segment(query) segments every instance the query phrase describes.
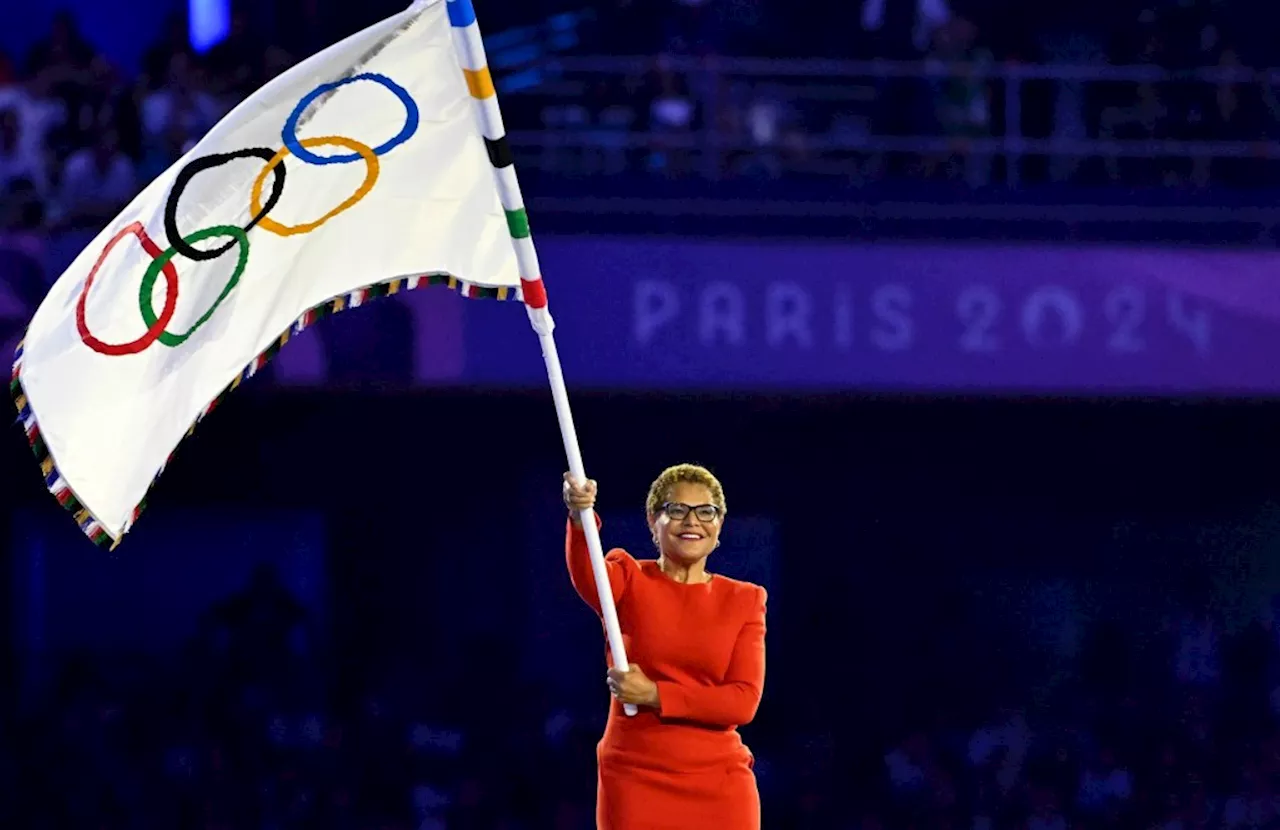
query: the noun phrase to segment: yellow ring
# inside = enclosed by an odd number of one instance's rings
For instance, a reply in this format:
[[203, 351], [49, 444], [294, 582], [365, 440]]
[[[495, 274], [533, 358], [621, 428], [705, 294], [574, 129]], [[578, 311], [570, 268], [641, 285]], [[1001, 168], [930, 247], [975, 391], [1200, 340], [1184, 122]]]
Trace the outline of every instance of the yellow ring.
[[[291, 226], [287, 226], [265, 217], [258, 223], [258, 227], [283, 237], [308, 233], [315, 230], [331, 219], [355, 205], [371, 192], [378, 179], [380, 168], [379, 159], [371, 147], [349, 138], [338, 136], [328, 136], [302, 139], [299, 143], [308, 149], [319, 146], [339, 146], [357, 153], [366, 164], [366, 175], [364, 180], [351, 196], [319, 219], [309, 223]], [[251, 215], [256, 215], [262, 211], [262, 193], [267, 176], [290, 154], [288, 147], [279, 150], [263, 169], [253, 184], [250, 207]]]

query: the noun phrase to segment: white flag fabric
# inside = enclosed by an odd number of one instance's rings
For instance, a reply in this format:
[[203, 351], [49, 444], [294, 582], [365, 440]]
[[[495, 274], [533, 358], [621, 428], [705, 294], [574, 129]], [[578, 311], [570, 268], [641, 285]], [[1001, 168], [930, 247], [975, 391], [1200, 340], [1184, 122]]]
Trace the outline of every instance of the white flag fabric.
[[148, 490], [185, 435], [228, 392], [257, 371], [294, 334], [325, 314], [355, 306], [382, 294], [443, 282], [465, 294], [545, 305], [524, 213], [469, 0], [420, 0], [410, 8], [314, 56], [276, 78], [229, 113], [190, 152], [151, 184], [78, 256], [38, 308], [14, 362], [12, 393], [50, 491], [74, 513], [83, 531], [99, 544], [117, 543], [140, 513]]

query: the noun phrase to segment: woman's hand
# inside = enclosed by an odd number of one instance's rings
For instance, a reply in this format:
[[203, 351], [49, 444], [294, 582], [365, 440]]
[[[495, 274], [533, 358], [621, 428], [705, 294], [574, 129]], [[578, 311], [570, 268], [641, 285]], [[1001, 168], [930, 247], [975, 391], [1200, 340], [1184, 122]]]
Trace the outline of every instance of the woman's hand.
[[580, 524], [580, 511], [594, 508], [597, 490], [597, 483], [593, 480], [582, 481], [574, 478], [571, 473], [566, 472], [564, 476], [563, 493], [563, 499], [566, 506], [571, 512], [571, 518], [575, 524]]
[[655, 682], [649, 679], [638, 665], [631, 663], [629, 672], [613, 668], [608, 671], [607, 683], [612, 695], [622, 703], [655, 708], [660, 708], [659, 690]]

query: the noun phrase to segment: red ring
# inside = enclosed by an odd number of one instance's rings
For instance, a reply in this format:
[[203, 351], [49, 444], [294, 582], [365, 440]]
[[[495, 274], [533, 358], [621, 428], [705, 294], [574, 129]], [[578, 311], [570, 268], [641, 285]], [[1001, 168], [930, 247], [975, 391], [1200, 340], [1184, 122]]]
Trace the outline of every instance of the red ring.
[[165, 330], [175, 314], [178, 298], [178, 275], [172, 261], [166, 263], [162, 270], [166, 283], [166, 298], [163, 310], [156, 321], [141, 338], [125, 344], [108, 344], [93, 336], [89, 331], [86, 320], [86, 306], [88, 294], [99, 269], [115, 245], [128, 235], [135, 236], [147, 254], [154, 260], [163, 253], [150, 238], [140, 222], [134, 222], [121, 230], [108, 242], [85, 280], [76, 308], [76, 320], [78, 332], [83, 343], [98, 353], [111, 356], [117, 356], [140, 353], [154, 344]]

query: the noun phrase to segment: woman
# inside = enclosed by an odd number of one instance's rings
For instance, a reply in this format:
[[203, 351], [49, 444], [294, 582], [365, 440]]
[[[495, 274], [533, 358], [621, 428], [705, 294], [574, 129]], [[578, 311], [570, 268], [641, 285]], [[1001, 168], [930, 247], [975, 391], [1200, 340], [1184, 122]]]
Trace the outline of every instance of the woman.
[[[759, 830], [760, 805], [751, 755], [736, 730], [753, 719], [761, 697], [765, 668], [765, 589], [706, 571], [706, 559], [718, 545], [726, 514], [722, 484], [703, 467], [685, 464], [666, 469], [651, 485], [646, 504], [647, 519], [659, 557], [640, 561], [618, 548], [606, 555], [609, 579], [630, 664], [628, 672], [610, 667], [606, 683], [614, 699], [598, 751], [597, 828], [603, 830]], [[599, 601], [579, 512], [595, 505], [596, 484], [565, 475], [564, 500], [571, 513], [567, 529], [566, 558], [572, 583], [583, 600], [600, 614]], [[639, 714], [628, 718], [621, 707], [628, 703], [639, 706]]]

